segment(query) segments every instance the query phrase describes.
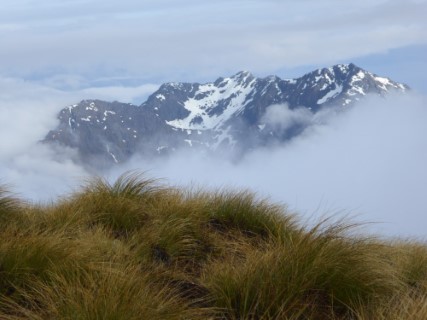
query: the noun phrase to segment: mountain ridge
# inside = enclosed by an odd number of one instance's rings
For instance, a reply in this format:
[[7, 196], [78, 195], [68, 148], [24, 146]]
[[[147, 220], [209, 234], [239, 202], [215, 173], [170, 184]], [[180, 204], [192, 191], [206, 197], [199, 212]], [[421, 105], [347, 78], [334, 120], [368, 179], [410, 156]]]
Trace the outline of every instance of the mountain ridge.
[[391, 91], [406, 92], [408, 86], [374, 74], [350, 63], [315, 70], [296, 79], [283, 79], [273, 75], [262, 78], [255, 77], [248, 71], [241, 71], [232, 76], [205, 83], [174, 82], [164, 83], [139, 106], [133, 104], [98, 100], [84, 100], [61, 110], [58, 115], [59, 125], [48, 133], [42, 142], [57, 144], [77, 149], [82, 162], [105, 166], [126, 161], [136, 153], [151, 157], [168, 154], [182, 148], [198, 149], [208, 152], [216, 152], [223, 149], [234, 150], [240, 155], [247, 150], [277, 142], [289, 140], [303, 131], [305, 124], [296, 122], [284, 130], [278, 130], [266, 120], [267, 108], [277, 104], [288, 113], [303, 109], [307, 117], [327, 108], [343, 109], [355, 104], [369, 94], [386, 95]]

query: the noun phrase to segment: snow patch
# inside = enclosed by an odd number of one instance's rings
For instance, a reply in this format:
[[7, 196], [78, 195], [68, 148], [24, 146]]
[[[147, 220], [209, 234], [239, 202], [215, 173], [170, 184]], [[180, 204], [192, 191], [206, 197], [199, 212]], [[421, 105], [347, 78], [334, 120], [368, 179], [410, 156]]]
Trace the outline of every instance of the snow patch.
[[104, 118], [105, 118], [110, 114], [114, 115], [117, 114], [113, 111], [107, 111], [109, 110], [105, 111], [104, 111], [103, 115], [104, 113]]
[[295, 79], [285, 79], [283, 80], [289, 83], [287, 84], [296, 84], [297, 82], [297, 80]]
[[157, 94], [156, 97], [158, 100], [162, 101], [166, 100], [165, 96], [162, 94]]
[[159, 154], [163, 149], [169, 148], [166, 146], [160, 146], [156, 149]]
[[330, 85], [328, 83], [324, 83], [322, 87], [321, 86], [320, 91], [322, 91], [326, 89], [328, 89], [326, 88]]
[[76, 104], [72, 105], [71, 105], [67, 107], [68, 111], [69, 111], [70, 114], [72, 110], [73, 109], [75, 108], [79, 105]]
[[373, 78], [375, 79], [375, 81], [379, 82], [384, 85], [392, 85], [389, 79], [388, 78], [378, 77]]
[[98, 110], [98, 109], [95, 104], [96, 103], [92, 102], [84, 109], [97, 112]]
[[107, 144], [106, 149], [107, 147], [107, 152], [110, 154], [113, 159], [115, 163], [118, 163], [118, 161], [116, 157], [110, 150], [109, 146]]
[[[213, 83], [204, 84], [199, 86], [198, 90], [194, 93], [194, 97], [203, 96], [200, 99], [190, 98], [184, 102], [183, 107], [191, 113], [185, 118], [165, 122], [172, 127], [183, 129], [212, 129], [218, 127], [227, 120], [234, 114], [244, 109], [245, 105], [250, 101], [247, 98], [252, 90], [256, 80], [255, 78], [248, 82], [239, 82], [239, 80], [234, 78], [227, 78], [223, 80], [224, 86], [220, 88], [216, 87]], [[221, 113], [216, 113], [213, 115], [208, 115], [211, 110], [220, 104], [218, 103], [228, 99], [228, 104]], [[190, 122], [196, 117], [201, 117], [203, 120], [198, 123]], [[250, 74], [243, 79], [245, 80]]]
[[324, 103], [330, 99], [337, 96], [338, 95], [342, 92], [343, 88], [341, 85], [336, 85], [336, 88], [333, 90], [332, 90], [325, 94], [322, 98], [317, 101], [318, 106], [319, 105]]

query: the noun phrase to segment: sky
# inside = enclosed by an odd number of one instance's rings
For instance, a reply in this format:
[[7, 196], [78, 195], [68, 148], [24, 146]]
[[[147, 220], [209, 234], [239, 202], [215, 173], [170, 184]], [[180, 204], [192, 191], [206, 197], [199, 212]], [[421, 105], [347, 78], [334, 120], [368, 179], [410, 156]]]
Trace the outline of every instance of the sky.
[[421, 72], [426, 66], [427, 40], [425, 15], [427, 4], [426, 0], [363, 0], [359, 1], [319, 0], [218, 0], [207, 3], [193, 0], [125, 0], [121, 1], [95, 0], [76, 1], [30, 0], [15, 0], [2, 3], [0, 18], [1, 60], [0, 75], [21, 78], [63, 89], [71, 89], [110, 85], [139, 85], [143, 83], [161, 83], [167, 81], [208, 81], [219, 76], [231, 75], [240, 70], [248, 70], [259, 76], [275, 74], [285, 77], [299, 76], [311, 69], [343, 62], [354, 62], [374, 72], [383, 73], [427, 92], [425, 77]]
[[[216, 186], [234, 185], [248, 188], [284, 203], [308, 217], [312, 214], [342, 211], [358, 214], [366, 221], [387, 221], [377, 230], [398, 235], [423, 237], [422, 222], [427, 222], [427, 205], [423, 204], [423, 190], [427, 190], [425, 164], [427, 145], [426, 107], [427, 83], [427, 0], [366, 0], [354, 1], [328, 0], [219, 0], [208, 2], [189, 0], [84, 0], [26, 0], [0, 1], [0, 135], [0, 182], [6, 183], [24, 197], [36, 201], [45, 201], [78, 186], [88, 173], [70, 160], [73, 150], [68, 150], [60, 156], [48, 148], [36, 144], [57, 124], [56, 115], [61, 108], [87, 98], [95, 98], [140, 104], [162, 83], [171, 81], [206, 82], [247, 69], [260, 78], [273, 74], [286, 78], [298, 77], [317, 68], [352, 62], [365, 69], [411, 86], [413, 92], [404, 99], [396, 97], [385, 101], [369, 100], [357, 110], [342, 118], [331, 118], [325, 126], [315, 127], [305, 136], [278, 150], [265, 150], [251, 154], [237, 167], [230, 163], [207, 162], [195, 155], [192, 173], [183, 156], [157, 166], [150, 166], [136, 160], [122, 170], [137, 167], [165, 177], [172, 183], [210, 183]], [[202, 173], [215, 171], [218, 166], [224, 167], [226, 174], [213, 176]]]

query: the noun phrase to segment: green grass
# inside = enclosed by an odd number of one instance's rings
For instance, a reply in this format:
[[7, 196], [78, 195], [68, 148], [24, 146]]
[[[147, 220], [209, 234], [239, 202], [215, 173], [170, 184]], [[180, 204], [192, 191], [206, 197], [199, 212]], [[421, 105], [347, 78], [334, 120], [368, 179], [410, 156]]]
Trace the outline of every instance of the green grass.
[[326, 220], [311, 228], [303, 227], [296, 217], [283, 207], [258, 198], [248, 191], [224, 191], [210, 192], [185, 190], [163, 186], [140, 175], [125, 174], [112, 184], [97, 177], [77, 191], [54, 203], [43, 205], [32, 205], [15, 197], [0, 187], [0, 319], [310, 319], [427, 319], [427, 244], [413, 241], [383, 240], [358, 235], [350, 222]]

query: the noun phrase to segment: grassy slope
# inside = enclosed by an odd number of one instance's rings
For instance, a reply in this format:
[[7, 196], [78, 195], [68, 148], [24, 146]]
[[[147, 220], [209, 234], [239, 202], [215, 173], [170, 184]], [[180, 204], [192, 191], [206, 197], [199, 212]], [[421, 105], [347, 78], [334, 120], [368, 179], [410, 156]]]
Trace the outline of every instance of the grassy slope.
[[5, 191], [0, 189], [0, 319], [427, 319], [427, 246], [416, 242], [390, 242], [350, 235], [352, 227], [343, 223], [322, 223], [311, 229], [303, 228], [284, 208], [256, 199], [250, 192], [194, 192], [164, 187], [135, 175], [126, 175], [112, 185], [100, 179], [94, 180], [78, 192], [52, 205], [34, 206], [13, 198]]

